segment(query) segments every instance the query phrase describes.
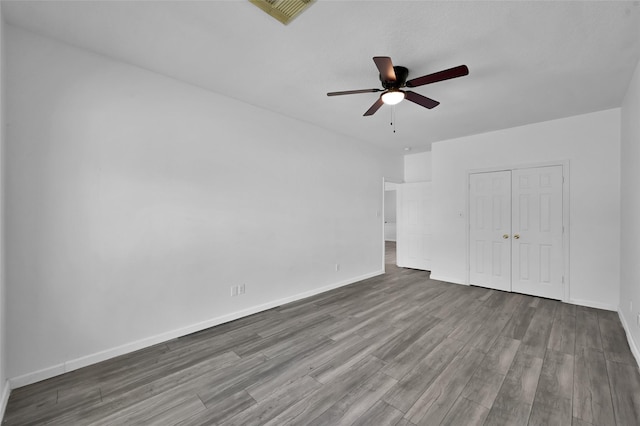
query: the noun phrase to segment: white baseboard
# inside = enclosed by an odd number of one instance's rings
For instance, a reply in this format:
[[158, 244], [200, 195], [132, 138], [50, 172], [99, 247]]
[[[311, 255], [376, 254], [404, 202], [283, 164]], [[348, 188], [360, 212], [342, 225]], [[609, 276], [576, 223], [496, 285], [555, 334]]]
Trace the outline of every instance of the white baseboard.
[[14, 389], [34, 383], [53, 377], [57, 376], [66, 372], [64, 363], [62, 363], [39, 370], [32, 372], [13, 378], [9, 378], [10, 388]]
[[432, 271], [429, 279], [445, 282], [462, 285], [468, 285], [463, 281], [461, 281], [457, 278], [453, 278], [440, 275], [437, 274]]
[[636, 363], [640, 366], [640, 352], [636, 343], [633, 339], [628, 323], [626, 321], [625, 317], [620, 309], [617, 311], [624, 329], [631, 351], [636, 359]]
[[21, 387], [87, 366], [173, 339], [241, 318], [322, 293], [360, 281], [383, 274], [383, 269], [374, 272], [287, 297], [262, 304], [229, 314], [149, 337], [72, 360], [40, 370], [9, 379], [10, 389]]
[[579, 299], [571, 299], [567, 302], [569, 303], [582, 306], [617, 312], [618, 310], [618, 306], [597, 302]]
[[8, 402], [11, 390], [10, 382], [7, 380], [4, 385], [2, 393], [2, 399], [0, 402], [0, 423], [4, 417], [4, 416]]
[[[612, 311], [618, 311], [618, 307], [616, 305], [612, 305], [604, 303], [596, 302], [580, 299], [570, 299], [568, 303], [594, 308]], [[436, 274], [432, 271], [430, 277], [431, 279], [444, 282], [462, 285], [468, 285], [467, 283], [456, 278], [447, 277]]]

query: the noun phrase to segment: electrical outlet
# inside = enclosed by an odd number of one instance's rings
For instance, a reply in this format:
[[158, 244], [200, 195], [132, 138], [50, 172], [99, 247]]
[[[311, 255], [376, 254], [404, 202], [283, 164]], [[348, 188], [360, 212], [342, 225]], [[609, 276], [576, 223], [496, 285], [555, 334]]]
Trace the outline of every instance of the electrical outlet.
[[638, 314], [637, 315], [637, 323], [640, 328], [640, 313]]
[[632, 312], [633, 310], [633, 303], [631, 300], [629, 303], [629, 311]]
[[231, 296], [233, 297], [238, 296], [238, 286], [234, 286], [236, 285], [232, 286], [231, 287]]
[[340, 265], [341, 264], [337, 263], [335, 265], [335, 270], [336, 272], [340, 271]]
[[238, 294], [240, 295], [245, 294], [245, 284], [241, 284], [240, 286], [239, 284], [238, 290]]

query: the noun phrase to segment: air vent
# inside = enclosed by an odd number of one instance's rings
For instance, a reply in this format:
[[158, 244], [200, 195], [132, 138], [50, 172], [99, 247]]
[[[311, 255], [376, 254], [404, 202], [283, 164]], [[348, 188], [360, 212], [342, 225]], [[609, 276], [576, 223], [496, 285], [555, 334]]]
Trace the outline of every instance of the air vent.
[[303, 11], [311, 5], [316, 0], [248, 0], [252, 3], [279, 21], [286, 25], [290, 22]]

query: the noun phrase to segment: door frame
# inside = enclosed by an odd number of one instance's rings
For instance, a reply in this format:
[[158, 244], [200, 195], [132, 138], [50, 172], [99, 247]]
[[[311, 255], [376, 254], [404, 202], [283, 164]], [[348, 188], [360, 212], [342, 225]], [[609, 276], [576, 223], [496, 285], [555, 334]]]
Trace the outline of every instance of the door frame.
[[563, 252], [563, 297], [562, 302], [570, 302], [570, 160], [558, 160], [545, 162], [524, 163], [475, 169], [469, 169], [466, 173], [466, 195], [465, 208], [466, 222], [465, 226], [466, 240], [466, 246], [465, 250], [466, 258], [466, 265], [465, 284], [470, 286], [470, 188], [470, 179], [472, 174], [503, 171], [508, 171], [540, 167], [558, 166], [562, 166], [563, 184], [562, 189], [563, 203], [562, 216], [563, 234], [562, 238]]

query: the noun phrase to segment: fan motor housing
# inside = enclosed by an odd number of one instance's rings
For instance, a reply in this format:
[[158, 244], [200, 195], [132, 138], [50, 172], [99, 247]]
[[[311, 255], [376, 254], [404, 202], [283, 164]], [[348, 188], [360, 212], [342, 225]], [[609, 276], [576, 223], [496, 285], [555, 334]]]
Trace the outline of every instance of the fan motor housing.
[[379, 75], [382, 85], [385, 89], [398, 89], [404, 86], [408, 75], [408, 68], [401, 66], [394, 66], [393, 68], [396, 75], [396, 81], [385, 81], [380, 73]]

